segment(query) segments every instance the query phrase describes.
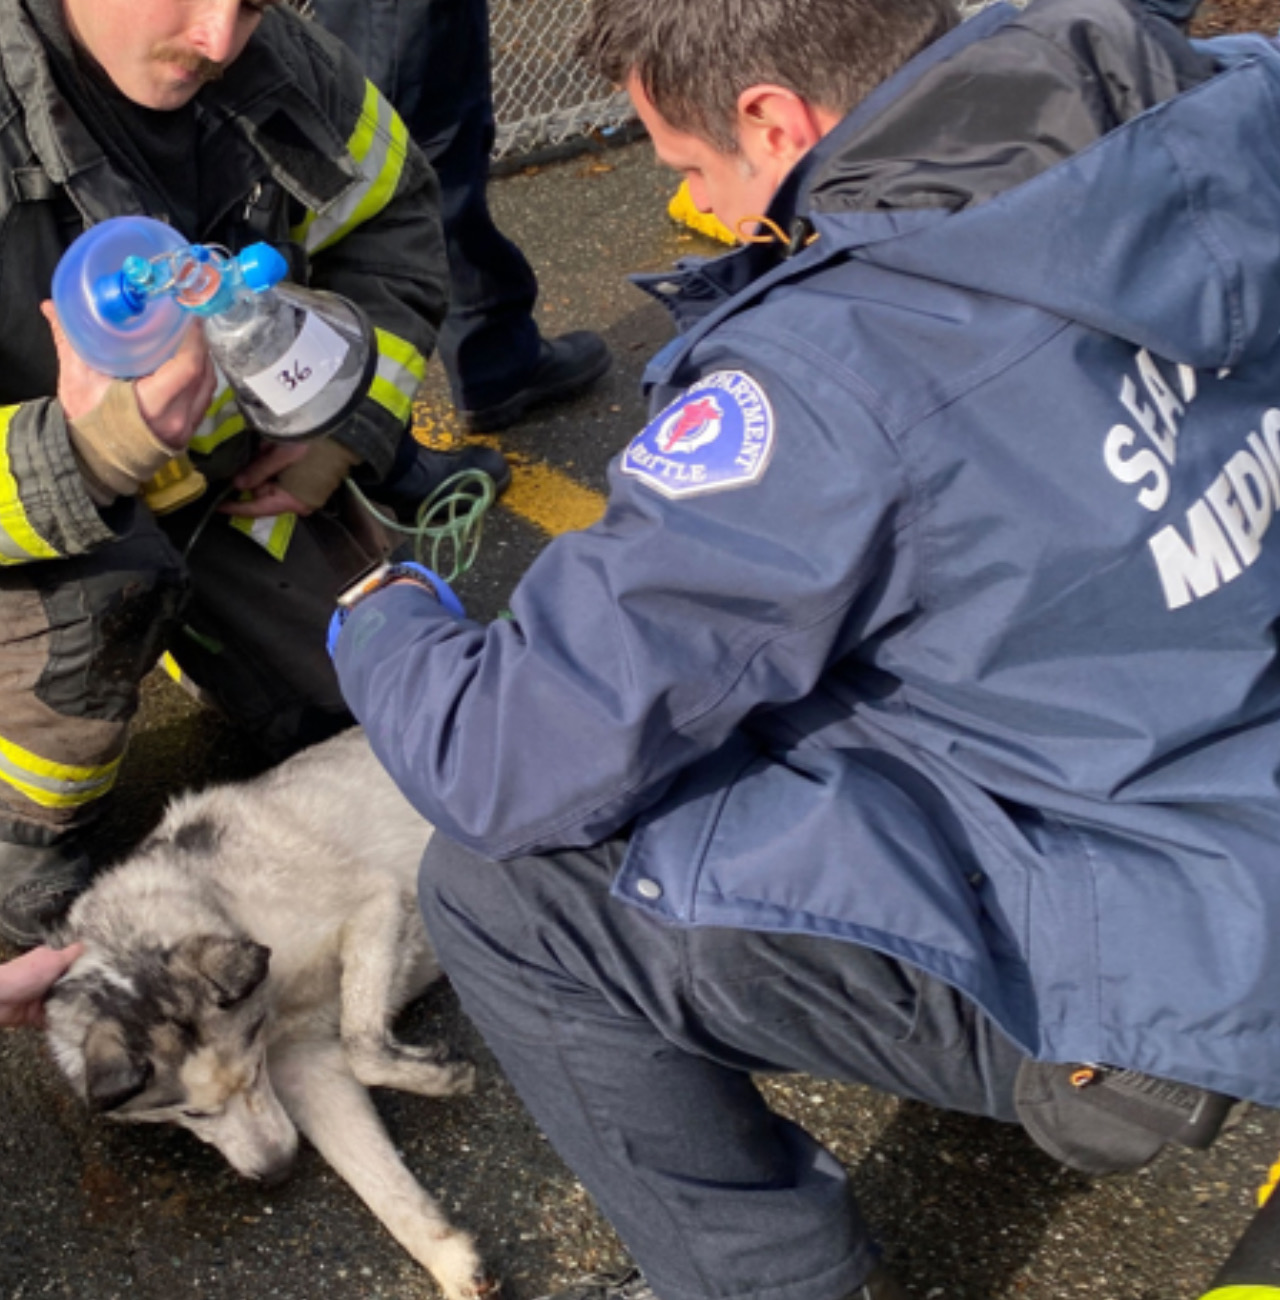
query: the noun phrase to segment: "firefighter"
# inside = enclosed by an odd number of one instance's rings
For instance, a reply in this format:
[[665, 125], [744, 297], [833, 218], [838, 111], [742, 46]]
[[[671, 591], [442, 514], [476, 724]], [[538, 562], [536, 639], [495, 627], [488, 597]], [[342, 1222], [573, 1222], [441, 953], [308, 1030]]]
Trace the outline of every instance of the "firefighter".
[[[348, 474], [395, 510], [406, 509], [458, 469], [482, 468], [501, 485], [509, 474], [500, 454], [478, 446], [451, 453], [422, 451], [409, 435], [410, 406], [446, 308], [446, 272], [435, 179], [398, 117], [338, 42], [285, 7], [255, 0], [0, 0], [0, 239], [0, 935], [24, 947], [41, 941], [92, 872], [87, 833], [116, 779], [142, 679], [166, 650], [176, 671], [210, 696], [272, 754], [282, 754], [350, 723], [320, 636], [335, 592], [386, 549], [337, 489]], [[362, 308], [377, 332], [377, 372], [361, 408], [329, 437], [291, 447], [263, 445], [253, 434], [209, 362], [198, 332], [157, 372], [128, 385], [92, 371], [67, 346], [47, 304], [54, 268], [75, 237], [104, 218], [135, 213], [166, 219], [189, 239], [237, 248], [265, 239], [287, 253], [296, 278], [347, 296]], [[139, 487], [185, 449], [208, 484], [204, 494], [161, 516], [139, 499]]]

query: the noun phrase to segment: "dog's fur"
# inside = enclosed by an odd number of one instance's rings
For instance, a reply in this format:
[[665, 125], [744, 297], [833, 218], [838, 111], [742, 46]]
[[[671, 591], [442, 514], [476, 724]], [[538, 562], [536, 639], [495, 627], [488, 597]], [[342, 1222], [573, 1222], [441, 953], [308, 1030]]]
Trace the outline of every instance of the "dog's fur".
[[473, 1068], [445, 1060], [443, 1051], [400, 1044], [389, 1032], [395, 1014], [439, 975], [414, 899], [417, 864], [432, 831], [382, 771], [362, 734], [354, 730], [303, 753], [256, 780], [178, 797], [153, 835], [126, 861], [101, 875], [70, 911], [67, 938], [84, 941], [87, 949], [52, 993], [47, 1009], [49, 1041], [59, 1066], [89, 1105], [121, 1122], [175, 1122], [218, 1148], [241, 1175], [269, 1182], [285, 1176], [294, 1160], [299, 1128], [453, 1300], [494, 1294], [469, 1236], [454, 1227], [401, 1163], [365, 1090], [371, 1086], [391, 1087], [435, 1097], [471, 1089]]

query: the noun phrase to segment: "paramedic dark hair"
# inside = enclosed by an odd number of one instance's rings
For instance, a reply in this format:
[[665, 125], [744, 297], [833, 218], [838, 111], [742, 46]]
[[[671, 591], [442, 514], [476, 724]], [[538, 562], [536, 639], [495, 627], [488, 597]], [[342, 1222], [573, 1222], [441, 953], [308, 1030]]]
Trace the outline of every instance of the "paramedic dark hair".
[[742, 90], [757, 84], [782, 85], [813, 105], [844, 114], [920, 50], [955, 26], [959, 19], [954, 0], [589, 0], [587, 18], [577, 40], [578, 54], [591, 69], [616, 84], [624, 84], [633, 72], [662, 119], [678, 130], [700, 136], [725, 153], [737, 152], [737, 99]]

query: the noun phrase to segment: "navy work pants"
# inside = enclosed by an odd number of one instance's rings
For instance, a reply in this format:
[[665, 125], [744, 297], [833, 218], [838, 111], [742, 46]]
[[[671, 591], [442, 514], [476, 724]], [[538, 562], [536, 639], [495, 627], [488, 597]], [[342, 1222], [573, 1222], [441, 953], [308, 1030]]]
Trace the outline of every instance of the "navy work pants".
[[1184, 26], [1190, 22], [1195, 12], [1199, 7], [1202, 0], [1143, 0], [1144, 8], [1175, 23]]
[[792, 1072], [855, 1082], [950, 1109], [1014, 1121], [1013, 1088], [1021, 1055], [966, 999], [938, 981], [868, 950], [833, 939], [667, 926], [608, 894], [626, 842], [499, 864], [484, 860], [437, 835], [426, 852], [419, 893], [429, 931], [463, 1003], [537, 1122], [609, 1218], [661, 1300], [844, 1300], [866, 1279], [876, 1254], [839, 1162], [803, 1129], [769, 1111], [751, 1075]]
[[393, 104], [438, 174], [450, 279], [450, 309], [440, 335], [439, 349], [458, 407], [477, 411], [504, 401], [525, 384], [537, 363], [541, 337], [531, 314], [537, 294], [537, 281], [524, 255], [495, 226], [487, 204], [489, 161], [495, 134], [491, 84], [489, 20], [486, 0], [371, 0], [365, 5], [343, 0], [315, 0], [316, 19], [344, 41], [363, 63], [369, 77]]

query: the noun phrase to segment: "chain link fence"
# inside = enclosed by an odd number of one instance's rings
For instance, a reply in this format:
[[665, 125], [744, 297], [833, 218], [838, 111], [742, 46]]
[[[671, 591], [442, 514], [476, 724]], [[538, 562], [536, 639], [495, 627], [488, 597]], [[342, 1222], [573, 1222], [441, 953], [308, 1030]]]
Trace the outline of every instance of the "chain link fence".
[[[635, 121], [627, 96], [586, 71], [573, 53], [573, 39], [583, 14], [583, 0], [490, 0], [494, 101], [497, 130], [493, 159], [510, 163], [535, 152], [549, 151], [600, 132], [606, 135]], [[956, 0], [962, 16], [969, 17], [995, 0]], [[312, 0], [284, 0], [306, 16], [312, 11]], [[1011, 0], [1018, 6], [1027, 0]]]
[[[626, 95], [586, 71], [573, 53], [573, 38], [583, 14], [583, 0], [490, 0], [495, 117], [498, 125], [493, 159], [510, 161], [599, 133], [608, 134], [634, 121], [634, 115]], [[995, 0], [956, 0], [962, 17], [969, 17]], [[310, 15], [313, 0], [284, 0], [304, 15]], [[1011, 0], [1021, 7], [1027, 0]]]
[[498, 126], [494, 159], [514, 158], [598, 132], [616, 129], [634, 117], [626, 97], [606, 82], [589, 74], [574, 56], [572, 43], [583, 13], [582, 0], [491, 0], [492, 47], [495, 113]]
[[[514, 160], [531, 153], [554, 148], [597, 132], [609, 133], [630, 122], [634, 116], [625, 95], [584, 70], [573, 53], [572, 42], [583, 13], [583, 0], [491, 0], [492, 50], [497, 137], [494, 160]], [[966, 17], [985, 7], [992, 0], [958, 0], [959, 8]]]

